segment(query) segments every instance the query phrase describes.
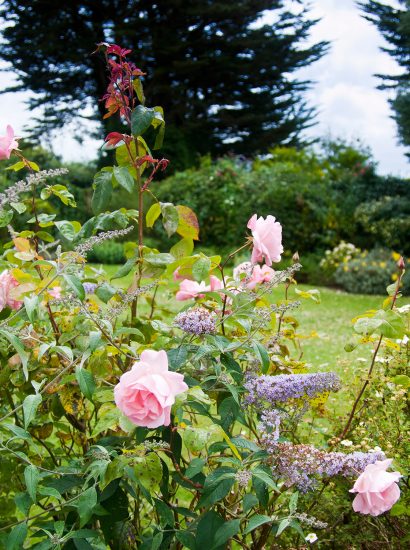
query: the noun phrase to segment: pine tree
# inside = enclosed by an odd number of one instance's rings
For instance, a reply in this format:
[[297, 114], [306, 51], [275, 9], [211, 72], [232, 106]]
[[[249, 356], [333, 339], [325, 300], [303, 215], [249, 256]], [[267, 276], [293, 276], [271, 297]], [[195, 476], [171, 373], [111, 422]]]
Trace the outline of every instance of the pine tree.
[[359, 4], [365, 14], [365, 18], [375, 24], [390, 46], [381, 48], [391, 55], [402, 69], [401, 73], [394, 75], [378, 75], [383, 81], [379, 88], [383, 89], [394, 88], [396, 97], [390, 101], [394, 114], [394, 118], [397, 124], [400, 142], [406, 146], [410, 146], [410, 0], [398, 0], [402, 8], [397, 8], [375, 0], [369, 0]]
[[[295, 71], [319, 59], [327, 50], [327, 43], [321, 42], [309, 47], [304, 44], [315, 21], [309, 19], [307, 10], [296, 0], [293, 13], [285, 8], [283, 0], [238, 0], [234, 2], [207, 0], [72, 0], [62, 3], [49, 0], [3, 0], [0, 16], [5, 25], [0, 58], [10, 63], [18, 78], [18, 84], [12, 89], [33, 91], [29, 104], [31, 108], [42, 107], [43, 112], [37, 121], [36, 131], [49, 132], [81, 116], [102, 118], [103, 106], [98, 100], [102, 97], [106, 84], [103, 60], [91, 53], [98, 42], [115, 42], [133, 49], [138, 66], [147, 73], [146, 92], [150, 105], [158, 104], [164, 107], [169, 135], [166, 141], [177, 148], [180, 159], [189, 159], [193, 152], [219, 154], [228, 151], [244, 154], [266, 151], [272, 144], [300, 144], [302, 131], [313, 123], [314, 111], [303, 99], [303, 94], [312, 83], [298, 80], [294, 75]], [[267, 10], [271, 10], [275, 21], [272, 25], [255, 24]]]

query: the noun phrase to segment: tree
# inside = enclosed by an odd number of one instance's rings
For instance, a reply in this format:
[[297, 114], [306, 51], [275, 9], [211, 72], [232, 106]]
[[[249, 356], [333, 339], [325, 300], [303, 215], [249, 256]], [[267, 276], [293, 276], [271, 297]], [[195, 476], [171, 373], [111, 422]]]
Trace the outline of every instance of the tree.
[[375, 0], [369, 0], [359, 4], [365, 14], [365, 18], [375, 24], [390, 46], [381, 48], [392, 56], [403, 70], [399, 75], [378, 75], [384, 82], [378, 87], [382, 89], [391, 88], [395, 89], [395, 98], [390, 101], [398, 128], [398, 134], [401, 143], [406, 146], [410, 146], [410, 0], [398, 0], [402, 8], [397, 8]]
[[[5, 25], [0, 58], [10, 63], [18, 78], [18, 84], [8, 90], [31, 90], [33, 95], [29, 102], [30, 108], [41, 107], [43, 112], [36, 122], [38, 128], [47, 133], [80, 116], [101, 119], [105, 108], [100, 100], [107, 84], [103, 60], [91, 53], [99, 41], [114, 42], [134, 49], [139, 58], [139, 67], [150, 75], [146, 93], [151, 105], [162, 105], [167, 115], [167, 124], [180, 158], [190, 158], [193, 152], [219, 154], [229, 150], [238, 153], [262, 152], [272, 145], [280, 143], [298, 144], [301, 140], [301, 132], [313, 123], [314, 112], [303, 99], [303, 93], [312, 83], [298, 80], [293, 75], [296, 70], [319, 59], [328, 47], [324, 41], [308, 47], [304, 42], [316, 21], [309, 20], [307, 10], [296, 0], [294, 13], [285, 8], [283, 0], [238, 0], [233, 7], [231, 2], [208, 0], [156, 0], [73, 0], [61, 3], [50, 0], [5, 0], [0, 10], [0, 17]], [[271, 10], [274, 24], [256, 25], [266, 10]]]

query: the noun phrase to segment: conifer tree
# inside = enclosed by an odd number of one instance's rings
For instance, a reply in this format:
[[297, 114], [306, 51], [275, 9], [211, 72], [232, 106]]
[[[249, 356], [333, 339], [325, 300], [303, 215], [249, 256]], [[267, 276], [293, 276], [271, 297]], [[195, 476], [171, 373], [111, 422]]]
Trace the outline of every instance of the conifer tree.
[[[322, 42], [307, 46], [305, 40], [316, 21], [309, 19], [308, 11], [296, 0], [286, 9], [284, 0], [239, 0], [232, 2], [213, 0], [70, 0], [66, 2], [51, 0], [4, 0], [0, 9], [0, 17], [3, 21], [3, 44], [0, 50], [0, 59], [8, 62], [18, 77], [18, 83], [11, 89], [31, 91], [30, 108], [41, 107], [42, 113], [36, 123], [43, 133], [59, 128], [79, 116], [101, 119], [104, 111], [102, 101], [99, 114], [92, 110], [96, 98], [102, 98], [107, 81], [103, 60], [91, 53], [98, 42], [114, 42], [134, 49], [139, 59], [139, 67], [150, 76], [145, 92], [151, 104], [162, 105], [167, 115], [168, 143], [173, 143], [182, 164], [192, 156], [192, 152], [218, 154], [229, 151], [239, 154], [263, 152], [275, 144], [297, 144], [301, 142], [301, 131], [313, 123], [314, 110], [302, 99], [311, 82], [298, 80], [295, 71], [319, 59], [327, 50], [327, 43]], [[260, 24], [260, 18], [271, 10], [272, 24]]]

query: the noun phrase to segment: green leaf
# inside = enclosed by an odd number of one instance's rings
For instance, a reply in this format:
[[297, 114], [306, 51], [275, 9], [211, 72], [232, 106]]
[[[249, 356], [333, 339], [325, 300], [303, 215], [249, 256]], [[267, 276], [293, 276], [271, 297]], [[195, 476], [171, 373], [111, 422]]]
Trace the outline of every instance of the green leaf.
[[160, 203], [161, 210], [163, 221], [162, 219], [163, 225], [168, 236], [169, 237], [173, 235], [177, 230], [179, 222], [179, 216], [178, 211], [175, 206], [171, 203]]
[[211, 506], [222, 499], [228, 494], [235, 482], [235, 476], [236, 470], [229, 467], [221, 467], [214, 471], [206, 478], [202, 495], [197, 505], [198, 508]]
[[252, 474], [253, 478], [255, 478], [261, 481], [271, 488], [277, 492], [280, 492], [277, 486], [274, 482], [270, 474], [269, 474], [265, 471], [260, 468], [262, 467], [257, 467], [252, 470]]
[[121, 266], [116, 272], [112, 278], [111, 276], [111, 280], [124, 277], [130, 273], [135, 266], [136, 264], [136, 257], [133, 257], [126, 261], [126, 263]]
[[134, 467], [133, 469], [136, 477], [143, 486], [151, 492], [158, 486], [162, 479], [163, 472], [160, 458], [154, 453], [149, 453], [143, 457], [136, 457], [134, 460]]
[[3, 335], [10, 343], [14, 347], [21, 359], [23, 368], [23, 372], [26, 380], [28, 380], [28, 374], [27, 365], [29, 356], [25, 350], [23, 345], [20, 339], [16, 336], [3, 329], [0, 329], [0, 335]]
[[73, 241], [76, 236], [77, 232], [80, 230], [81, 226], [79, 222], [63, 220], [61, 221], [55, 221], [55, 225], [63, 236], [65, 238], [70, 241]]
[[106, 210], [110, 202], [113, 190], [111, 181], [112, 179], [112, 173], [109, 171], [102, 170], [95, 175], [93, 185], [94, 191], [91, 204], [93, 212], [96, 214], [103, 212]]
[[115, 166], [113, 170], [113, 175], [118, 184], [130, 193], [134, 192], [134, 179], [129, 170], [126, 166]]
[[205, 459], [199, 458], [194, 458], [190, 463], [188, 467], [185, 472], [185, 476], [190, 479], [202, 471], [203, 468], [206, 463]]
[[106, 282], [104, 283], [98, 287], [95, 293], [98, 297], [99, 299], [105, 303], [107, 303], [118, 291], [119, 290]]
[[30, 394], [25, 398], [23, 402], [24, 424], [25, 429], [27, 429], [31, 422], [34, 418], [36, 414], [38, 407], [42, 401], [42, 397], [41, 394]]
[[0, 227], [5, 227], [9, 224], [13, 217], [13, 211], [11, 210], [0, 210]]
[[191, 255], [194, 249], [194, 244], [192, 239], [188, 238], [184, 238], [178, 242], [173, 246], [171, 247], [170, 252], [177, 260]]
[[266, 374], [268, 371], [270, 363], [270, 359], [267, 350], [258, 341], [254, 341], [253, 344], [253, 348], [255, 352], [256, 357], [257, 357], [261, 364], [263, 374]]
[[210, 548], [214, 539], [215, 534], [220, 527], [224, 524], [224, 520], [221, 516], [212, 510], [205, 513], [201, 518], [198, 523], [195, 542], [195, 549], [201, 549], [206, 550]]
[[165, 528], [166, 526], [173, 527], [174, 525], [174, 515], [170, 507], [163, 501], [158, 499], [154, 499], [155, 505], [160, 521], [160, 525]]
[[37, 295], [33, 294], [31, 297], [25, 296], [24, 299], [24, 303], [27, 315], [31, 323], [32, 322], [33, 324], [35, 317], [35, 313], [37, 312], [39, 304], [39, 300]]
[[408, 388], [410, 387], [410, 377], [406, 375], [397, 375], [392, 378], [393, 383], [397, 385], [400, 385], [407, 389]]
[[138, 105], [131, 113], [131, 132], [134, 137], [142, 135], [149, 127], [156, 116], [153, 108], [148, 108], [142, 105]]
[[94, 437], [100, 433], [109, 429], [117, 425], [120, 415], [120, 411], [116, 408], [112, 408], [112, 409], [104, 413], [98, 420], [92, 432], [91, 437]]
[[161, 213], [161, 207], [159, 203], [156, 203], [152, 204], [148, 211], [146, 215], [146, 223], [147, 227], [152, 228]]
[[5, 423], [0, 426], [10, 431], [18, 438], [24, 439], [28, 440], [31, 439], [31, 435], [26, 431], [19, 427], [13, 424], [12, 424]]
[[199, 240], [199, 225], [198, 220], [193, 210], [186, 206], [181, 205], [177, 205], [176, 208], [178, 213], [179, 219], [177, 230], [176, 229], [177, 233], [183, 237], [195, 240]]
[[65, 280], [68, 285], [74, 292], [80, 300], [84, 300], [85, 298], [85, 291], [83, 286], [81, 282], [75, 275], [69, 274], [63, 274], [63, 276]]
[[292, 520], [290, 519], [292, 518], [284, 518], [279, 524], [279, 525], [278, 529], [276, 533], [276, 537], [280, 536], [280, 535], [286, 528], [290, 526]]
[[41, 191], [40, 195], [43, 200], [48, 199], [51, 195], [55, 195], [60, 199], [63, 204], [71, 206], [76, 208], [76, 202], [75, 204], [74, 196], [68, 191], [67, 187], [63, 185], [57, 184], [58, 185], [48, 186]]
[[25, 162], [21, 161], [19, 161], [14, 164], [10, 166], [9, 166], [5, 169], [8, 170], [18, 171], [22, 169], [26, 166]]
[[75, 370], [75, 375], [81, 391], [82, 393], [87, 399], [92, 400], [92, 396], [96, 388], [96, 385], [93, 374], [82, 367], [78, 365]]
[[27, 489], [27, 491], [32, 499], [33, 503], [36, 503], [36, 498], [38, 482], [39, 482], [40, 476], [38, 469], [34, 465], [30, 465], [25, 468], [24, 472], [24, 476]]
[[296, 492], [292, 494], [289, 501], [289, 510], [292, 515], [297, 509], [297, 506], [299, 494], [300, 493]]
[[151, 546], [151, 550], [159, 550], [160, 547], [163, 539], [163, 534], [162, 532], [158, 532], [152, 539]]
[[80, 517], [80, 527], [82, 527], [88, 522], [92, 515], [93, 510], [97, 503], [97, 493], [95, 487], [90, 487], [84, 492], [80, 495], [77, 501], [77, 510]]
[[171, 254], [167, 253], [149, 253], [144, 256], [144, 260], [151, 265], [157, 267], [165, 267], [175, 261], [175, 259]]
[[240, 519], [236, 519], [225, 522], [221, 527], [220, 526], [217, 530], [214, 537], [212, 549], [216, 549], [221, 546], [222, 546], [234, 536], [239, 532], [240, 526]]
[[24, 521], [22, 524], [16, 525], [8, 535], [5, 548], [8, 550], [20, 550], [23, 548], [23, 544], [27, 536], [28, 530], [27, 524]]
[[184, 547], [188, 548], [190, 550], [196, 550], [195, 539], [194, 534], [189, 531], [184, 531], [180, 530], [182, 531], [176, 531], [175, 533], [176, 539], [184, 545]]
[[357, 320], [354, 326], [354, 329], [357, 333], [370, 335], [376, 332], [383, 336], [388, 337], [386, 338], [400, 339], [404, 336], [405, 330], [405, 325], [403, 319], [397, 312], [390, 310], [380, 310], [372, 317], [364, 317]]
[[272, 520], [269, 516], [256, 514], [250, 518], [249, 522], [246, 529], [245, 528], [244, 534], [248, 534], [249, 533], [258, 527], [264, 524], [271, 522]]
[[204, 281], [208, 276], [209, 272], [211, 268], [211, 262], [209, 258], [205, 257], [201, 257], [193, 264], [192, 269], [192, 274], [195, 280], [198, 282]]
[[259, 502], [257, 497], [252, 493], [248, 493], [244, 495], [243, 500], [243, 510], [246, 515], [252, 508], [253, 508], [259, 505]]

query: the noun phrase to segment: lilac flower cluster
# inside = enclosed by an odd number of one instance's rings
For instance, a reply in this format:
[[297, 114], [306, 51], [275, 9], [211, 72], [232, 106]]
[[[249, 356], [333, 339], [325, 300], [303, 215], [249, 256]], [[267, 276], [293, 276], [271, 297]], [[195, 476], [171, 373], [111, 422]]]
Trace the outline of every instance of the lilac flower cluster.
[[203, 307], [194, 307], [177, 315], [174, 322], [180, 328], [187, 333], [199, 335], [206, 334], [213, 334], [216, 330], [216, 315]]
[[246, 403], [263, 409], [265, 404], [279, 402], [283, 403], [291, 399], [305, 398], [311, 398], [329, 391], [338, 391], [341, 386], [339, 377], [334, 372], [327, 372], [323, 373], [295, 374], [283, 374], [275, 376], [264, 375], [257, 377], [250, 375], [245, 383], [245, 387], [248, 392], [246, 399]]
[[[274, 455], [275, 459], [274, 474], [284, 478], [286, 486], [296, 485], [300, 491], [305, 492], [315, 489], [318, 483], [318, 478], [340, 475], [344, 477], [357, 476], [362, 473], [367, 465], [372, 464], [379, 460], [385, 460], [385, 455], [381, 452], [370, 452], [366, 453], [357, 451], [349, 454], [338, 452], [327, 452], [316, 448], [312, 445], [300, 444], [296, 445], [286, 442], [276, 444]], [[272, 446], [268, 449], [272, 453]]]
[[97, 284], [88, 282], [84, 282], [83, 284], [83, 288], [84, 288], [86, 294], [93, 294], [97, 288], [98, 286]]
[[273, 410], [265, 411], [261, 416], [261, 422], [258, 427], [261, 435], [261, 442], [267, 450], [275, 449], [277, 443], [279, 439], [279, 432], [281, 417], [284, 413], [282, 413], [275, 409], [271, 409]]

